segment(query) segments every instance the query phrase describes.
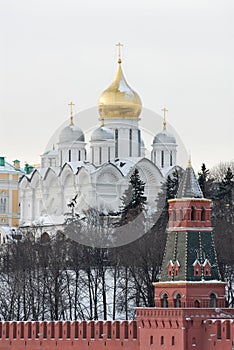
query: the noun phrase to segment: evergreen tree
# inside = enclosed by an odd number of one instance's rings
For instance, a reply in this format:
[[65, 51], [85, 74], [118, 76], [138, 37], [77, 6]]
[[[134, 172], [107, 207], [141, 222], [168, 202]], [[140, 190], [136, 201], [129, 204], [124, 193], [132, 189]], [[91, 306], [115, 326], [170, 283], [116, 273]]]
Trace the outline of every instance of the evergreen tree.
[[166, 181], [163, 182], [161, 186], [161, 190], [158, 195], [157, 201], [157, 205], [158, 211], [164, 210], [167, 211], [168, 207], [168, 200], [171, 199], [175, 198], [178, 190], [179, 184], [179, 182], [182, 176], [182, 172], [176, 169], [175, 169], [172, 174], [167, 177]]
[[214, 181], [210, 176], [210, 170], [206, 168], [206, 167], [205, 163], [202, 163], [201, 170], [202, 171], [198, 173], [198, 181], [201, 189], [205, 198], [213, 198], [212, 194], [213, 190], [212, 186]]
[[144, 208], [144, 204], [146, 203], [146, 198], [144, 194], [145, 184], [140, 178], [139, 172], [138, 169], [135, 169], [132, 175], [131, 175], [128, 188], [125, 191], [121, 199], [122, 200], [121, 217], [121, 224], [131, 221], [141, 212], [142, 212]]

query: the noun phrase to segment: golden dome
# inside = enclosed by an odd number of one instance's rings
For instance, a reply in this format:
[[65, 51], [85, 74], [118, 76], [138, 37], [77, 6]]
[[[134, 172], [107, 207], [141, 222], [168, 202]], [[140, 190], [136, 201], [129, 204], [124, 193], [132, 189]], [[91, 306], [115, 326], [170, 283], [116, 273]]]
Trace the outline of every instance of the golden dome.
[[108, 119], [112, 118], [123, 119], [139, 119], [140, 114], [142, 109], [142, 105], [141, 100], [139, 96], [127, 83], [122, 71], [121, 62], [121, 58], [118, 61], [118, 68], [116, 76], [113, 82], [101, 95], [98, 102], [98, 106], [100, 117], [100, 119]]

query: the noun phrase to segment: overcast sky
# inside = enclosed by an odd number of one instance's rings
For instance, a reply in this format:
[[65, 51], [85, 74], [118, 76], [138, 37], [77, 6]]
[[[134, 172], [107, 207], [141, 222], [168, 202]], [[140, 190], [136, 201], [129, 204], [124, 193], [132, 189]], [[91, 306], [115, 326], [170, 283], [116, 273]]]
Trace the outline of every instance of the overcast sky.
[[[196, 171], [204, 161], [209, 168], [221, 161], [234, 160], [234, 47], [234, 11], [233, 0], [140, 0], [102, 0], [96, 1], [84, 0], [1, 0], [0, 23], [0, 109], [1, 123], [0, 154], [6, 156], [9, 162], [17, 158], [24, 162], [37, 163], [54, 131], [68, 118], [68, 103], [71, 99], [75, 104], [75, 113], [96, 106], [99, 95], [112, 81], [116, 71], [117, 54], [115, 44], [119, 41], [123, 43], [123, 69], [128, 82], [140, 94], [144, 107], [160, 114], [164, 105], [169, 109], [168, 120], [175, 129], [192, 155], [191, 157]], [[152, 125], [142, 117], [141, 124], [147, 129], [151, 130]], [[91, 115], [87, 128], [92, 124], [98, 123], [96, 115]]]

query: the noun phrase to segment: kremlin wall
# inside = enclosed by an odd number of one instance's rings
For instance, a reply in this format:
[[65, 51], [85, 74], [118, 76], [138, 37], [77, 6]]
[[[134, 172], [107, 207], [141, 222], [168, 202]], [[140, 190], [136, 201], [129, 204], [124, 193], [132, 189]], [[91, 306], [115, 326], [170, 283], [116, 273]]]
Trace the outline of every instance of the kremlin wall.
[[171, 212], [167, 233], [167, 242], [162, 266], [160, 282], [154, 283], [155, 299], [155, 308], [136, 308], [136, 316], [134, 321], [63, 321], [52, 321], [0, 322], [0, 350], [16, 349], [45, 350], [63, 349], [92, 350], [106, 349], [111, 350], [123, 349], [136, 350], [159, 349], [190, 350], [194, 349], [205, 350], [233, 350], [234, 328], [234, 309], [225, 308], [225, 283], [221, 281], [215, 250], [210, 222], [211, 201], [204, 199], [193, 169], [189, 163], [178, 189], [177, 198], [169, 201], [169, 212]]

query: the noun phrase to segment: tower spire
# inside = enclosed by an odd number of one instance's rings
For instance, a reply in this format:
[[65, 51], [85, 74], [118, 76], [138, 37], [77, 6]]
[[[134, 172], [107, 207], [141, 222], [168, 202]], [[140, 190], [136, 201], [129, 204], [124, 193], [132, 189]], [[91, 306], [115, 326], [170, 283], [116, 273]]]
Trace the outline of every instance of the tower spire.
[[165, 113], [164, 114], [163, 120], [164, 118], [163, 123], [163, 130], [166, 130], [166, 114], [168, 111], [165, 107], [161, 110]]
[[118, 47], [118, 62], [119, 64], [122, 63], [121, 52], [121, 47], [123, 47], [123, 43], [122, 45], [120, 42], [115, 45]]
[[68, 105], [70, 108], [70, 126], [74, 125], [73, 120], [73, 107], [75, 104], [74, 105], [71, 101]]

